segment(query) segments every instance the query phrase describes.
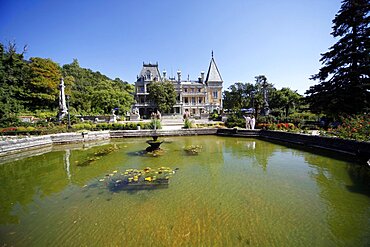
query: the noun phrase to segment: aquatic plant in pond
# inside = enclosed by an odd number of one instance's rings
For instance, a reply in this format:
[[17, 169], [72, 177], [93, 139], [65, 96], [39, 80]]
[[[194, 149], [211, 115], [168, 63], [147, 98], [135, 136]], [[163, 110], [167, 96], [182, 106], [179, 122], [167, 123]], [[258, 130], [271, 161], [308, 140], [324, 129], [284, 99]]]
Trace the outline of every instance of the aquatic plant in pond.
[[103, 149], [101, 149], [87, 157], [86, 160], [81, 162], [77, 161], [76, 160], [76, 165], [79, 166], [88, 166], [90, 165], [101, 158], [102, 157], [107, 155], [118, 150], [119, 148], [115, 145], [113, 146], [107, 147]]
[[178, 168], [172, 170], [171, 168], [167, 167], [153, 168], [147, 167], [141, 170], [139, 169], [127, 169], [123, 172], [119, 172], [116, 170], [109, 174], [108, 174], [103, 178], [99, 179], [99, 182], [104, 182], [111, 191], [128, 190], [128, 191], [137, 190], [146, 190], [164, 188], [168, 188], [169, 180]]
[[199, 153], [200, 151], [201, 153], [202, 147], [203, 146], [197, 145], [191, 145], [184, 147], [184, 150], [187, 154], [192, 155], [198, 155]]

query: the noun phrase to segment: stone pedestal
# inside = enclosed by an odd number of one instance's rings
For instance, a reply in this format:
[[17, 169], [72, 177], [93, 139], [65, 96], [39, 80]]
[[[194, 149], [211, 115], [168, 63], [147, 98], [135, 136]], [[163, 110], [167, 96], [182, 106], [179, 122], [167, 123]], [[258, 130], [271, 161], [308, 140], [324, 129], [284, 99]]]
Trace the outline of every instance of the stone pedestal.
[[130, 121], [139, 121], [140, 119], [140, 115], [136, 114], [130, 114]]
[[117, 121], [117, 119], [116, 115], [111, 115], [113, 116], [110, 116], [109, 122], [112, 123], [116, 123]]

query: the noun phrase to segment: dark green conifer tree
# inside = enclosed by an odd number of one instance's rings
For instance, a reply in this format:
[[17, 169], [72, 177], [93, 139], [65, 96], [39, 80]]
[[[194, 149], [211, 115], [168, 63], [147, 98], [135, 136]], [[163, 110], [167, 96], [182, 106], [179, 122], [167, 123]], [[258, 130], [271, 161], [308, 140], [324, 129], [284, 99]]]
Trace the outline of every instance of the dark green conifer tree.
[[306, 92], [308, 102], [312, 111], [319, 113], [324, 113], [335, 116], [344, 113], [350, 114], [366, 112], [370, 110], [370, 81], [369, 83], [370, 68], [369, 64], [370, 58], [370, 51], [369, 9], [370, 7], [369, 0], [343, 0], [340, 10], [336, 15], [333, 21], [333, 29], [332, 36], [339, 39], [337, 43], [330, 47], [328, 52], [322, 54], [321, 61], [323, 65], [318, 74], [312, 76], [311, 80], [318, 80], [320, 83], [311, 87]]

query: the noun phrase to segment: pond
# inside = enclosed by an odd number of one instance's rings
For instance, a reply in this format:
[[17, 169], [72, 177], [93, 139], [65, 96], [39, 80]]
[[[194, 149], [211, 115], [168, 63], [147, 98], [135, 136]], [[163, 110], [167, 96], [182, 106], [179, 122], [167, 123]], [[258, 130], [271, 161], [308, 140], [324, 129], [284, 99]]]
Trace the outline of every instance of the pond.
[[[145, 138], [132, 138], [107, 141], [95, 146], [72, 145], [54, 146], [17, 160], [3, 161], [0, 165], [0, 246], [243, 246], [368, 246], [370, 239], [370, 212], [369, 181], [361, 167], [345, 161], [286, 147], [257, 139], [208, 136], [187, 137], [166, 137], [158, 155], [148, 155], [143, 151], [147, 146]], [[131, 168], [141, 170], [147, 167], [154, 169], [167, 166], [176, 172], [169, 178], [168, 186], [129, 190], [111, 190], [107, 182], [113, 174], [122, 174]], [[197, 147], [197, 152], [189, 153], [184, 150], [191, 145]]]

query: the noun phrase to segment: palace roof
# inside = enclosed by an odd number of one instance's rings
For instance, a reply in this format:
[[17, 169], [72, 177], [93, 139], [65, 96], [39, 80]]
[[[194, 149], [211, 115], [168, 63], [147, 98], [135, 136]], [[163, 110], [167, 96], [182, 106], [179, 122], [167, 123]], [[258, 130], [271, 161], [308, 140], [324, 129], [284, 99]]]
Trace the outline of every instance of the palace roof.
[[223, 82], [222, 78], [221, 77], [220, 73], [213, 57], [213, 51], [212, 53], [212, 57], [208, 71], [205, 82], [207, 83], [210, 82]]
[[[143, 67], [138, 77], [138, 80], [144, 79], [147, 80], [162, 81], [161, 75], [158, 68], [158, 63], [154, 64], [148, 63], [149, 64], [143, 63]], [[150, 79], [149, 80], [148, 75], [150, 75]]]

